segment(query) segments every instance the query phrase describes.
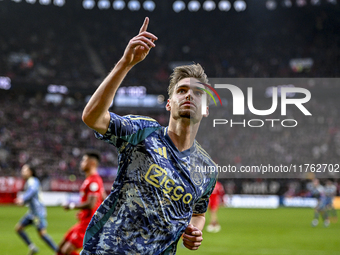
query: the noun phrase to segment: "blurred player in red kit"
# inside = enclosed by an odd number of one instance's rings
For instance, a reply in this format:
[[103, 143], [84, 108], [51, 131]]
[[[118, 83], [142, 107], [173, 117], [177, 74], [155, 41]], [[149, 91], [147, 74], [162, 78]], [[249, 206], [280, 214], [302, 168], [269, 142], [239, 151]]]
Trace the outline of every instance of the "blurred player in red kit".
[[217, 181], [216, 184], [216, 185], [210, 197], [208, 207], [210, 211], [210, 222], [208, 226], [207, 227], [207, 231], [216, 233], [220, 231], [221, 229], [221, 227], [218, 222], [217, 212], [220, 204], [223, 202], [224, 189], [222, 184], [221, 183]]
[[80, 191], [81, 200], [79, 204], [71, 203], [63, 207], [65, 210], [80, 209], [80, 211], [77, 215], [79, 222], [76, 224], [67, 232], [59, 246], [58, 255], [79, 255], [78, 249], [82, 248], [84, 235], [87, 227], [93, 215], [106, 196], [102, 179], [97, 172], [97, 168], [100, 160], [100, 155], [96, 152], [86, 152], [83, 157], [80, 165], [80, 169], [85, 173], [86, 178], [81, 186]]

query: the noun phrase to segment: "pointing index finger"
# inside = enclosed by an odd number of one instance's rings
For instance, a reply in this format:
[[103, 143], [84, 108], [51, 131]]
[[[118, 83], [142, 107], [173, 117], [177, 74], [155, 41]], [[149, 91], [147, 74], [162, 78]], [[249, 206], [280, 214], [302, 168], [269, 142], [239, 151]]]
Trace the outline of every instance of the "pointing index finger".
[[149, 19], [150, 18], [146, 17], [142, 26], [140, 29], [139, 33], [141, 33], [147, 30], [147, 28], [149, 23]]

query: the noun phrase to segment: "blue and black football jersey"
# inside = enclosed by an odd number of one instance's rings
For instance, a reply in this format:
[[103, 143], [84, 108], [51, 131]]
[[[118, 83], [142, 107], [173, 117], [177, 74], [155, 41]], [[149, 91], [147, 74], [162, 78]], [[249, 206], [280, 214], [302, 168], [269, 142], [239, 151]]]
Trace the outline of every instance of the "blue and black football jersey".
[[32, 176], [26, 181], [25, 186], [25, 194], [24, 192], [22, 199], [23, 197], [24, 204], [27, 204], [29, 208], [29, 212], [28, 213], [33, 215], [34, 217], [38, 217], [42, 218], [46, 217], [46, 209], [43, 203], [42, 202], [41, 191], [41, 187], [40, 182], [37, 178]]
[[167, 133], [167, 129], [154, 120], [148, 117], [131, 115], [122, 117], [112, 113], [107, 133], [103, 136], [96, 132], [96, 138], [104, 140], [117, 147], [119, 153], [118, 160], [119, 164], [118, 173], [110, 194], [96, 212], [89, 225], [85, 234], [82, 255], [98, 254], [102, 255], [109, 254], [175, 254], [177, 242], [189, 223], [193, 214], [201, 214], [206, 212], [210, 195], [214, 188], [216, 181], [216, 174], [201, 171], [197, 171], [197, 165], [201, 170], [205, 166], [216, 166], [209, 156], [196, 141], [191, 149], [181, 152], [176, 148]]

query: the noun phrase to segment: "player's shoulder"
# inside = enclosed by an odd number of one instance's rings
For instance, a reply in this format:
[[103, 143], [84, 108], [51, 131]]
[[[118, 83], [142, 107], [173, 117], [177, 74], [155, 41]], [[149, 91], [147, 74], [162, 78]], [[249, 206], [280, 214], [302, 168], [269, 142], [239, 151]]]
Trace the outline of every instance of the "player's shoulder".
[[103, 187], [103, 182], [99, 174], [93, 174], [89, 176], [84, 180], [84, 188], [87, 189], [87, 188], [93, 192], [97, 191], [102, 185]]
[[216, 188], [222, 190], [223, 190], [223, 186], [221, 182], [217, 181], [216, 182]]
[[33, 177], [30, 177], [27, 181], [28, 185], [32, 186], [33, 185], [39, 185], [40, 182], [39, 182], [38, 178], [31, 176]]
[[103, 181], [100, 175], [98, 173], [94, 175], [93, 176], [93, 181], [98, 182], [101, 186], [103, 183]]
[[214, 180], [216, 180], [218, 176], [218, 166], [210, 156], [202, 147], [196, 140], [195, 142], [195, 148], [196, 156], [199, 160], [201, 165], [202, 164], [203, 164], [202, 167], [207, 167], [206, 175], [211, 179], [211, 183], [214, 183]]
[[207, 164], [217, 167], [217, 165], [210, 156], [208, 152], [205, 151], [207, 150], [204, 150], [200, 144], [196, 141], [195, 142], [195, 148], [197, 153]]
[[89, 182], [94, 181], [102, 180], [99, 174], [97, 173], [93, 174], [91, 174], [91, 175], [87, 177], [85, 181]]

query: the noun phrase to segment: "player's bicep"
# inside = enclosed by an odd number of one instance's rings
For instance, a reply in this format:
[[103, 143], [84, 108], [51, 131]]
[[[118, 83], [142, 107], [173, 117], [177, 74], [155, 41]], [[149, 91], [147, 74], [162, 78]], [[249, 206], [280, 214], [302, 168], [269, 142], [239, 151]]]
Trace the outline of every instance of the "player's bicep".
[[108, 128], [110, 119], [110, 113], [107, 111], [103, 112], [103, 113], [98, 110], [97, 111], [93, 110], [93, 111], [90, 115], [85, 109], [82, 116], [82, 118], [83, 122], [89, 127], [102, 135], [105, 134]]
[[[108, 112], [107, 119], [101, 124], [103, 124], [103, 128], [100, 133], [97, 129], [95, 135], [97, 139], [103, 140], [117, 146], [118, 142], [122, 137], [126, 137], [134, 132], [134, 128], [132, 123], [126, 118], [120, 116], [111, 112]], [[104, 129], [104, 124], [108, 125]]]
[[100, 185], [96, 182], [94, 181], [90, 183], [88, 188], [89, 190], [87, 201], [87, 203], [92, 210], [96, 204], [97, 200], [102, 196], [102, 190], [100, 189]]
[[97, 119], [97, 120], [93, 126], [91, 128], [100, 134], [103, 135], [107, 132], [110, 122], [110, 113], [107, 111], [103, 116], [102, 118]]
[[93, 194], [89, 194], [87, 201], [89, 208], [92, 209], [95, 207], [98, 197], [96, 194], [92, 193]]

